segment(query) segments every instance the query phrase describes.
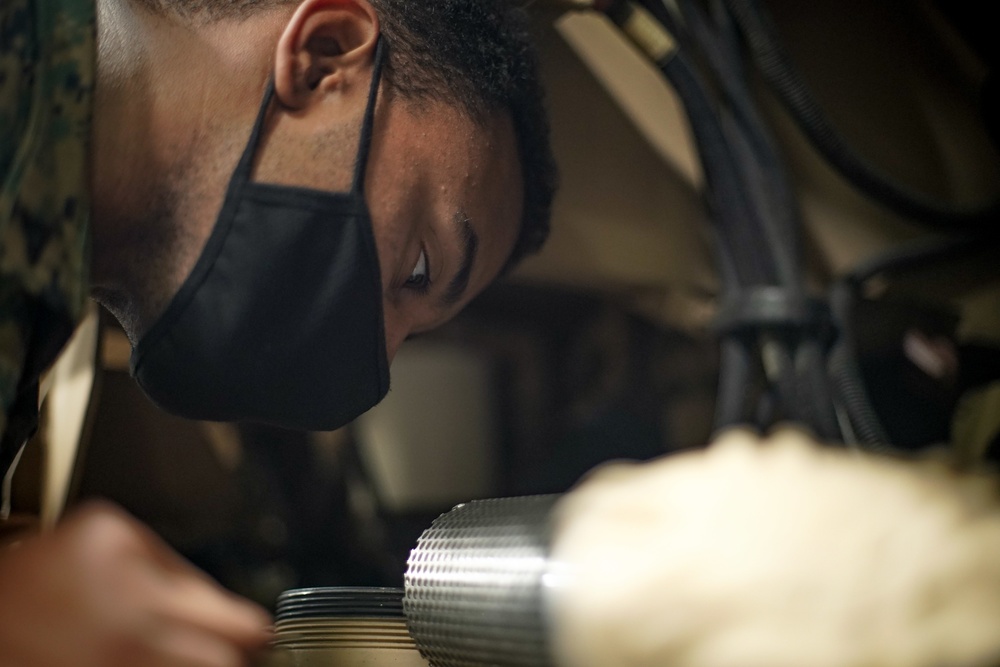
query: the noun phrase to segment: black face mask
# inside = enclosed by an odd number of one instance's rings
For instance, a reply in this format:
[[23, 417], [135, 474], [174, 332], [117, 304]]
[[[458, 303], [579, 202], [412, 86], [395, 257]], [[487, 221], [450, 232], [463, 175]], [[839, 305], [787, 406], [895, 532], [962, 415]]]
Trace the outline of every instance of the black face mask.
[[376, 404], [388, 392], [389, 378], [384, 331], [379, 263], [363, 186], [382, 60], [382, 46], [378, 46], [351, 192], [335, 193], [250, 182], [253, 159], [273, 92], [273, 84], [268, 86], [248, 144], [230, 181], [218, 221], [194, 269], [163, 314], [132, 351], [131, 372], [147, 395], [164, 410], [190, 419], [259, 422], [293, 429], [324, 430], [339, 428]]

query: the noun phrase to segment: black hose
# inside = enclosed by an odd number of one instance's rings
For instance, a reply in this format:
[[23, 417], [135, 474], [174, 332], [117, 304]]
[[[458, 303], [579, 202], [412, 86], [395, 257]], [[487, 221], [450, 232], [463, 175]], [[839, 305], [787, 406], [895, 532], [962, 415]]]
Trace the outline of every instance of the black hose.
[[920, 239], [899, 245], [873, 258], [868, 259], [858, 264], [843, 280], [852, 282], [859, 285], [875, 276], [889, 272], [901, 271], [914, 267], [923, 267], [932, 262], [959, 258], [971, 252], [987, 249], [991, 247], [981, 239], [973, 237], [958, 237], [945, 239]]
[[[774, 284], [777, 276], [770, 260], [771, 254], [765, 238], [753, 217], [754, 211], [743, 182], [735, 166], [733, 157], [705, 84], [682, 50], [675, 49], [665, 56], [647, 54], [674, 88], [684, 108], [704, 172], [705, 184], [705, 195], [713, 223], [718, 230], [719, 238], [727, 245], [735, 267], [737, 279], [741, 285]], [[644, 19], [641, 10], [626, 0], [618, 0], [605, 10], [608, 17], [632, 37], [631, 27], [638, 20], [662, 24], [661, 20], [647, 14]], [[647, 29], [655, 29], [653, 25], [647, 25]]]
[[832, 315], [840, 330], [840, 334], [831, 351], [828, 368], [832, 384], [849, 419], [857, 440], [853, 443], [868, 451], [887, 453], [891, 451], [890, 439], [873, 407], [857, 361], [852, 324], [854, 299], [857, 283], [851, 280], [839, 281], [833, 288], [830, 300]]
[[[759, 286], [779, 295], [781, 304], [805, 304], [799, 238], [801, 227], [796, 200], [783, 165], [746, 83], [739, 37], [720, 2], [711, 21], [693, 0], [678, 0], [682, 14], [662, 0], [642, 0], [653, 15], [644, 20], [661, 22], [670, 32], [683, 31], [673, 37], [686, 47], [670, 50], [668, 56], [652, 55], [666, 52], [646, 45], [645, 35], [631, 35], [660, 68], [684, 106], [705, 174], [705, 195], [714, 224], [723, 285], [722, 300], [738, 306]], [[789, 320], [760, 321], [752, 303], [746, 304], [750, 308], [721, 328], [719, 387], [715, 423], [716, 429], [761, 418], [749, 394], [754, 378], [760, 378], [759, 345], [766, 340], [770, 378], [778, 402], [775, 413], [807, 424], [823, 437], [837, 439], [838, 430], [823, 363], [825, 347], [816, 340], [820, 326], [789, 311]], [[607, 10], [609, 17], [629, 33], [628, 24], [640, 18], [638, 9], [620, 1]], [[714, 104], [711, 86], [688, 58], [689, 49], [703, 55], [722, 97]]]
[[817, 436], [824, 441], [831, 442], [843, 441], [844, 437], [840, 430], [834, 407], [834, 401], [826, 366], [826, 351], [823, 343], [815, 338], [807, 337], [800, 342], [796, 352], [795, 362], [799, 384], [797, 394], [806, 423], [812, 426]]
[[751, 417], [749, 389], [755, 370], [752, 358], [747, 347], [747, 342], [733, 335], [727, 335], [720, 341], [719, 380], [713, 425], [716, 431], [729, 426], [745, 424], [751, 421]]
[[[663, 69], [687, 107], [690, 120], [700, 148], [705, 172], [715, 172], [715, 177], [706, 176], [706, 181], [727, 188], [745, 202], [738, 212], [726, 206], [732, 202], [724, 198], [720, 205], [718, 189], [710, 200], [714, 203], [721, 234], [733, 254], [737, 267], [759, 267], [765, 257], [767, 273], [750, 274], [746, 269], [737, 273], [738, 286], [730, 286], [729, 293], [736, 293], [740, 286], [759, 284], [780, 284], [793, 295], [800, 295], [802, 280], [798, 254], [797, 222], [792, 197], [774, 154], [767, 151], [762, 159], [759, 138], [756, 148], [747, 139], [747, 132], [722, 110], [714, 117], [692, 111], [704, 97], [694, 95], [686, 86], [688, 70], [683, 59], [676, 58]], [[715, 425], [717, 429], [754, 419], [747, 394], [756, 368], [749, 342], [731, 331], [723, 337], [720, 370], [720, 383]], [[811, 427], [825, 434], [830, 431], [825, 424], [817, 424], [808, 418], [815, 410], [796, 400], [800, 380], [794, 360], [796, 352], [783, 335], [773, 339], [778, 366], [775, 370], [778, 396], [789, 418], [806, 421]], [[734, 238], [734, 231], [746, 238], [747, 232], [766, 241], [763, 248], [759, 242], [751, 245]], [[729, 214], [730, 225], [722, 227]], [[750, 136], [765, 137], [762, 131]]]
[[765, 79], [773, 89], [800, 129], [818, 151], [854, 185], [898, 214], [941, 230], [981, 233], [996, 233], [1000, 216], [1000, 202], [992, 202], [981, 208], [963, 208], [932, 200], [894, 181], [880, 172], [857, 154], [837, 130], [832, 126], [795, 69], [787, 53], [780, 43], [774, 24], [755, 0], [724, 0], [745, 37], [755, 61]]
[[[720, 246], [719, 253], [729, 263], [728, 278], [724, 283], [723, 298], [738, 292], [742, 284], [772, 284], [778, 276], [765, 236], [754, 229], [758, 226], [753, 218], [755, 210], [739, 174], [735, 169], [735, 162], [722, 130], [706, 97], [689, 67], [683, 59], [677, 57], [662, 66], [664, 73], [674, 86], [685, 106], [705, 172], [706, 198], [712, 211]], [[720, 378], [715, 423], [717, 429], [746, 422], [751, 418], [747, 393], [757, 369], [747, 342], [730, 333], [723, 336], [720, 346]]]
[[[717, 33], [717, 29], [694, 0], [678, 0], [692, 47], [702, 54], [740, 126], [744, 131], [756, 154], [763, 160], [772, 163], [775, 153], [773, 143], [763, 130], [764, 124], [756, 108], [745, 79], [742, 51], [734, 47], [731, 38]], [[661, 4], [667, 5], [671, 0], [660, 0]]]
[[776, 271], [772, 264], [770, 249], [753, 218], [754, 210], [739, 174], [734, 168], [734, 160], [712, 105], [689, 63], [681, 54], [677, 54], [661, 66], [661, 70], [674, 87], [684, 105], [705, 173], [706, 195], [716, 223], [720, 228], [723, 239], [729, 244], [737, 269], [741, 284], [773, 284], [777, 278]]
[[830, 302], [833, 318], [839, 330], [839, 336], [832, 349], [829, 364], [829, 373], [838, 395], [856, 433], [858, 442], [865, 449], [886, 453], [893, 451], [890, 438], [872, 406], [857, 359], [853, 330], [853, 307], [858, 294], [866, 281], [876, 276], [891, 272], [902, 271], [916, 266], [924, 267], [933, 262], [959, 258], [970, 252], [983, 250], [983, 240], [972, 237], [927, 240], [921, 239], [896, 247], [874, 258], [862, 262], [848, 275], [837, 282], [831, 290]]
[[[761, 217], [780, 281], [791, 297], [802, 297], [802, 276], [800, 262], [800, 238], [801, 222], [796, 201], [782, 161], [778, 157], [774, 142], [757, 110], [746, 81], [738, 34], [721, 1], [715, 3], [713, 19], [709, 19], [694, 0], [679, 0], [679, 5], [694, 43], [701, 48], [733, 113], [728, 115], [722, 108], [720, 114], [727, 139], [740, 172], [746, 180], [746, 189]], [[842, 441], [826, 369], [826, 345], [818, 337], [828, 338], [828, 332], [821, 331], [822, 323], [799, 331], [785, 331], [769, 338], [772, 360], [777, 363], [773, 380], [785, 417], [806, 424], [821, 438], [828, 441]], [[735, 399], [728, 396], [739, 391], [729, 385], [737, 381], [728, 375], [737, 362], [724, 353], [720, 384], [721, 394], [716, 424], [722, 426], [734, 419], [746, 419], [746, 413], [739, 416], [732, 414]], [[748, 353], [745, 344], [736, 348]]]
[[766, 239], [769, 257], [777, 283], [793, 294], [799, 295], [802, 291], [802, 273], [799, 258], [800, 246], [796, 210], [781, 169], [775, 158], [760, 155], [747, 134], [730, 114], [722, 113], [721, 118], [721, 127], [728, 143], [736, 167], [741, 175], [747, 198], [752, 207], [750, 212], [756, 226]]
[[757, 111], [743, 76], [742, 53], [720, 35], [694, 0], [678, 0], [692, 42], [703, 54], [721, 88], [725, 104], [716, 109], [721, 131], [730, 149], [735, 169], [740, 176], [747, 199], [752, 202], [752, 213], [759, 231], [767, 235], [769, 252], [779, 284], [799, 292], [802, 283], [799, 262], [799, 223], [796, 203], [782, 164], [778, 158], [774, 143]]

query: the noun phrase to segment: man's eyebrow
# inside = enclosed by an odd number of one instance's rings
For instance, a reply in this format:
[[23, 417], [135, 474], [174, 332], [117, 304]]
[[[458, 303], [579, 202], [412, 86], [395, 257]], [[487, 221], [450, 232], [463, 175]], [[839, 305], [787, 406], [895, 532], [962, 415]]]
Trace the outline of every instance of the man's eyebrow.
[[459, 269], [449, 283], [441, 299], [441, 303], [445, 306], [452, 306], [459, 302], [468, 286], [476, 258], [479, 241], [477, 233], [473, 228], [468, 217], [463, 211], [459, 211], [455, 217], [454, 228], [459, 238], [462, 249], [462, 257]]

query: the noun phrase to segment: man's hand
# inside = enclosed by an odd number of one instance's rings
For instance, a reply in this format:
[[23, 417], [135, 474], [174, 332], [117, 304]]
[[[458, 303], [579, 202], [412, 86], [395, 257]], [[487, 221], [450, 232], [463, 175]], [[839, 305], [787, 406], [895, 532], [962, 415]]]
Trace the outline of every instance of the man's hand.
[[0, 666], [10, 667], [235, 667], [246, 664], [249, 656], [267, 642], [269, 619], [263, 610], [228, 593], [169, 549], [155, 534], [122, 511], [106, 504], [92, 504], [74, 513], [53, 532], [27, 540], [0, 555]]

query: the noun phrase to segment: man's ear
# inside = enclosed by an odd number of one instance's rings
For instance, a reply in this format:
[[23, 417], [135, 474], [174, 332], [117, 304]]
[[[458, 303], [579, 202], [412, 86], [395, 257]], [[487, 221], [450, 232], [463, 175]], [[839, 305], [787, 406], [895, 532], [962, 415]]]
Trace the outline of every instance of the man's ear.
[[282, 104], [289, 108], [300, 109], [306, 106], [310, 100], [350, 85], [355, 75], [365, 72], [363, 79], [366, 88], [379, 34], [379, 24], [376, 12], [366, 0], [303, 0], [290, 19], [278, 42], [275, 64], [275, 93]]

